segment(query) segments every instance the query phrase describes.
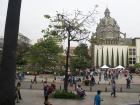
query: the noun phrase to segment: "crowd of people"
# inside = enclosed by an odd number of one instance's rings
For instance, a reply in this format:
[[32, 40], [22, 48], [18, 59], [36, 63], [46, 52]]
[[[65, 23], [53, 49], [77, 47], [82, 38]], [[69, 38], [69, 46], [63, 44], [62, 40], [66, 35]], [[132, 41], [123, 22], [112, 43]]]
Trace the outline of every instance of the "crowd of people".
[[[69, 86], [74, 86], [72, 85], [80, 82], [82, 83], [82, 81], [88, 81], [86, 80], [90, 81], [90, 86], [93, 86], [100, 82], [104, 80], [105, 81], [109, 81], [111, 85], [110, 85], [112, 89], [111, 93], [110, 94], [111, 96], [116, 97], [116, 92], [117, 84], [116, 80], [120, 79], [118, 78], [126, 77], [126, 87], [127, 89], [131, 88], [131, 82], [133, 82], [133, 75], [126, 70], [112, 69], [107, 69], [103, 70], [95, 70], [97, 71], [89, 70], [85, 71], [85, 75], [81, 76], [84, 78], [78, 78], [77, 80], [77, 76], [72, 75], [70, 74], [68, 78], [68, 82]], [[44, 98], [44, 105], [53, 105], [48, 101], [48, 97], [56, 88], [55, 82], [56, 78], [55, 76], [55, 78], [51, 84], [48, 83], [46, 79], [46, 81], [41, 81], [43, 82]], [[15, 88], [16, 92], [15, 98], [17, 103], [19, 103], [21, 99], [22, 100], [20, 91], [21, 85], [21, 81], [18, 81]], [[77, 95], [81, 98], [84, 98], [86, 96], [86, 92], [85, 91], [82, 87], [83, 84], [77, 84], [76, 91]], [[103, 100], [100, 95], [101, 95], [101, 91], [99, 90], [98, 90], [96, 95], [95, 96], [94, 101], [94, 105], [101, 105], [101, 101], [103, 101]], [[31, 80], [31, 85], [33, 84], [37, 84], [37, 76], [35, 75], [33, 80]], [[140, 97], [140, 94], [137, 96]], [[140, 103], [140, 99], [139, 97], [139, 101]], [[32, 88], [32, 86], [29, 87]]]

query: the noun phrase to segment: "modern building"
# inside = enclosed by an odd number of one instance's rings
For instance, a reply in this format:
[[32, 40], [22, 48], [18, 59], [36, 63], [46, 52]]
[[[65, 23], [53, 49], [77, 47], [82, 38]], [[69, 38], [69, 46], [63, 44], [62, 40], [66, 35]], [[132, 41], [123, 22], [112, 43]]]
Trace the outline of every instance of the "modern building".
[[96, 32], [94, 33], [93, 34], [91, 38], [91, 47], [90, 45], [91, 50], [92, 64], [94, 67], [99, 67], [105, 64], [109, 66], [114, 67], [120, 65], [127, 67], [125, 66], [132, 66], [136, 63], [140, 63], [140, 38], [133, 38], [135, 39], [130, 38], [126, 38], [126, 33], [120, 32], [120, 28], [115, 19], [110, 16], [110, 12], [108, 8], [107, 7], [104, 13], [105, 16], [101, 19], [100, 20], [100, 21], [96, 28]]

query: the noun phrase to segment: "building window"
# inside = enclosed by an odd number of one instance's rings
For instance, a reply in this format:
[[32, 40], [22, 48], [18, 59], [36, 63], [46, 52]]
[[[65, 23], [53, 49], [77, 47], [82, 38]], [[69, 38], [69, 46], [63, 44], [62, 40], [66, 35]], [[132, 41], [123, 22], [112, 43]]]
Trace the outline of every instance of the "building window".
[[129, 64], [133, 64], [132, 65], [136, 63], [136, 58], [131, 58], [133, 57], [129, 58]]
[[134, 48], [130, 48], [129, 51], [129, 55], [134, 56], [136, 55], [136, 49]]

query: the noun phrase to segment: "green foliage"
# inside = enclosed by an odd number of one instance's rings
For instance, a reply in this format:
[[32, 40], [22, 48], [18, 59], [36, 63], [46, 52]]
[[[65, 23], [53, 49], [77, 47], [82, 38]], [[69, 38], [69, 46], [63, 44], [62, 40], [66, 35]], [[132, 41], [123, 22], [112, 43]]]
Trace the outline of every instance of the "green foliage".
[[29, 43], [20, 42], [22, 43], [20, 45], [19, 43], [17, 47], [16, 58], [16, 65], [26, 65], [27, 64], [27, 60], [25, 58], [26, 51], [27, 53], [30, 47]]
[[140, 68], [140, 63], [137, 63], [135, 64], [134, 65], [135, 68]]
[[83, 57], [83, 56], [87, 58], [89, 58], [88, 49], [88, 48], [87, 44], [81, 43], [75, 48], [74, 53], [74, 54], [78, 56], [79, 57]]
[[55, 98], [68, 99], [76, 99], [76, 94], [72, 92], [67, 92], [63, 90], [62, 91], [60, 90], [56, 90], [55, 93], [54, 92], [52, 96]]
[[55, 37], [44, 37], [44, 39], [37, 43], [32, 46], [31, 47], [27, 53], [26, 54], [26, 59], [28, 60], [28, 64], [29, 63], [35, 66], [35, 65], [37, 66], [41, 66], [45, 68], [48, 67], [48, 68], [56, 66], [58, 62], [59, 54], [60, 53], [62, 52], [62, 48], [57, 44], [58, 42], [57, 38]]
[[71, 62], [72, 69], [75, 69], [73, 70], [78, 69], [79, 69], [83, 70], [90, 67], [90, 63], [92, 63], [86, 59], [83, 57], [84, 58], [80, 57], [73, 57], [72, 60], [72, 64]]
[[88, 46], [86, 44], [80, 43], [79, 46], [76, 47], [74, 51], [74, 55], [76, 56], [72, 57], [72, 60], [71, 65], [72, 69], [76, 70], [77, 69], [82, 69], [82, 70], [90, 67], [91, 65], [91, 61], [90, 57], [88, 53]]

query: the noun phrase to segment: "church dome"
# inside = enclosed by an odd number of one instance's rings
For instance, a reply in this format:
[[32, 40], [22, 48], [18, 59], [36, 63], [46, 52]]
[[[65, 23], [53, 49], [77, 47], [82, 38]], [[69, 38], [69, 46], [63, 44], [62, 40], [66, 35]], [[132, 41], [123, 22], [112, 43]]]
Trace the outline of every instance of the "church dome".
[[117, 38], [120, 36], [120, 35], [119, 31], [120, 33], [120, 29], [115, 19], [110, 16], [110, 12], [108, 8], [107, 7], [104, 13], [105, 17], [104, 17], [101, 19], [100, 20], [99, 24], [97, 25], [96, 32], [97, 37], [100, 37], [104, 39], [109, 39], [112, 38], [110, 39]]

